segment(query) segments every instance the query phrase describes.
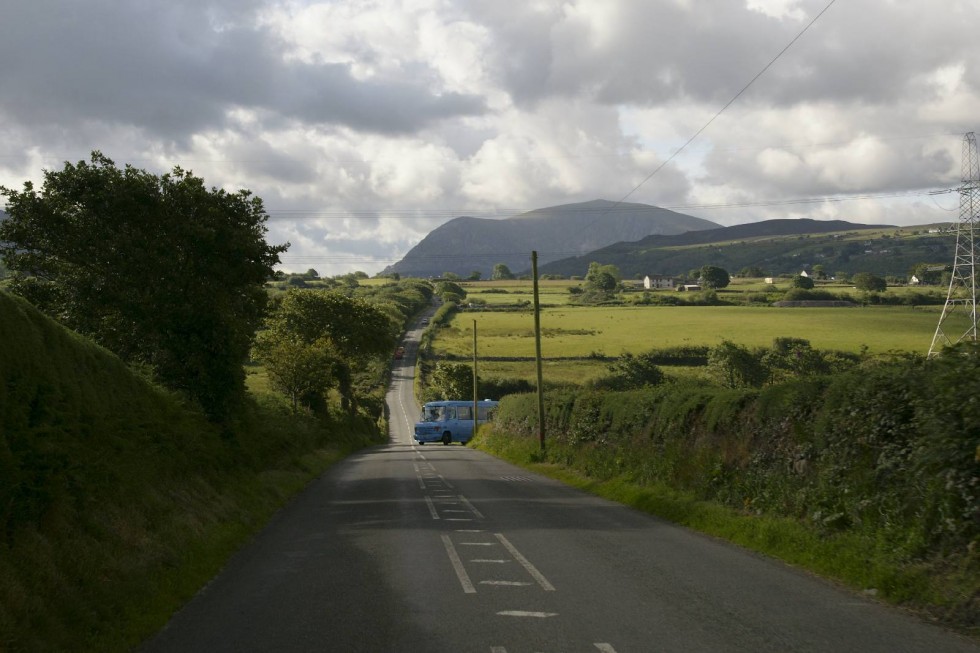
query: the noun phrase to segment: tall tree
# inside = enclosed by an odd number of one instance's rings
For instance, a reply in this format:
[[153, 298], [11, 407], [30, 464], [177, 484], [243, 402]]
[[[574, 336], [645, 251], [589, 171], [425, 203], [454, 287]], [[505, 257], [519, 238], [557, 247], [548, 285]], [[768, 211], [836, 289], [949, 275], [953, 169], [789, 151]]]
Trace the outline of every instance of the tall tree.
[[722, 268], [716, 266], [704, 265], [699, 272], [699, 280], [701, 285], [706, 288], [718, 289], [727, 287], [730, 283], [730, 276], [728, 272]]
[[514, 279], [514, 275], [507, 265], [503, 263], [499, 263], [493, 266], [491, 276], [491, 280], [509, 280]]
[[887, 284], [886, 280], [871, 273], [867, 272], [859, 272], [852, 277], [852, 281], [857, 289], [872, 292], [884, 292], [887, 288]]
[[206, 187], [203, 180], [179, 168], [161, 177], [130, 166], [121, 169], [101, 153], [93, 152], [90, 163], [66, 164], [62, 170], [45, 172], [40, 192], [28, 181], [21, 191], [0, 187], [10, 219], [0, 223], [0, 254], [15, 275], [10, 288], [71, 328], [89, 336], [128, 361], [150, 364], [161, 382], [194, 398], [215, 420], [224, 418], [244, 394], [244, 363], [267, 300], [264, 285], [288, 245], [269, 246], [264, 239], [267, 216], [261, 200], [245, 190], [234, 193]]
[[332, 378], [336, 379], [345, 409], [352, 410], [356, 407], [352, 381], [353, 371], [372, 358], [387, 357], [394, 347], [398, 330], [392, 328], [393, 318], [382, 308], [338, 291], [306, 290], [291, 290], [285, 295], [276, 311], [268, 320], [270, 335], [262, 337], [270, 342], [298, 342], [308, 346], [328, 343], [336, 353], [331, 359], [333, 363]]

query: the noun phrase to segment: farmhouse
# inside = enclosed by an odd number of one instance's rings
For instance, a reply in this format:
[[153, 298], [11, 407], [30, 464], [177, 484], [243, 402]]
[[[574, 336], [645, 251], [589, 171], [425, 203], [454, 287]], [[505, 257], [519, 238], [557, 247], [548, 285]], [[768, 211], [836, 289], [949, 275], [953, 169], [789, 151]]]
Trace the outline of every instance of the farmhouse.
[[648, 275], [643, 278], [643, 287], [646, 289], [671, 289], [675, 287], [675, 282], [673, 278], [668, 276], [656, 275], [652, 276]]
[[681, 285], [677, 286], [677, 291], [682, 291], [680, 292], [689, 291], [693, 292], [702, 290], [701, 285], [690, 284]]

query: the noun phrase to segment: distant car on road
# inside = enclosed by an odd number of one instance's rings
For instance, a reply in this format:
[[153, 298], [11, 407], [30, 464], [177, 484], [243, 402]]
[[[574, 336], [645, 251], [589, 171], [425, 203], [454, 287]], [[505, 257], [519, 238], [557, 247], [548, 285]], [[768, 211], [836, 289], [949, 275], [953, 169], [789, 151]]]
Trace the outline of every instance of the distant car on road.
[[427, 325], [429, 324], [429, 320], [428, 318], [424, 318], [421, 320], [421, 324], [423, 325]]
[[394, 355], [394, 359], [397, 360], [401, 360], [404, 356], [405, 351], [404, 347], [398, 347], [395, 351]]

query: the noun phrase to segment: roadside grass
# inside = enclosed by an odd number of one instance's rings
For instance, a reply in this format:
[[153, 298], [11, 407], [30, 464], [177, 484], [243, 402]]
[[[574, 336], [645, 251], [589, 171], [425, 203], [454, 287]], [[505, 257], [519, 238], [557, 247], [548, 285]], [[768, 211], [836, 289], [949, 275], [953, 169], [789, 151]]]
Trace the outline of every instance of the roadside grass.
[[239, 432], [236, 454], [215, 456], [201, 473], [168, 473], [164, 478], [148, 470], [132, 470], [133, 476], [144, 475], [151, 483], [127, 482], [120, 487], [121, 496], [105, 495], [102, 503], [83, 509], [66, 506], [55, 509], [37, 527], [21, 527], [1, 550], [0, 575], [0, 650], [129, 651], [162, 627], [176, 611], [225, 565], [230, 555], [257, 533], [280, 507], [316, 477], [351, 451], [372, 442], [366, 435], [336, 435], [343, 425], [329, 426], [289, 414], [278, 400], [257, 400], [248, 433]]
[[975, 639], [980, 638], [978, 625], [948, 612], [957, 599], [974, 591], [977, 571], [975, 562], [952, 562], [947, 569], [925, 564], [913, 564], [896, 559], [893, 546], [858, 532], [826, 534], [795, 519], [743, 513], [714, 502], [700, 500], [662, 484], [640, 485], [625, 477], [601, 481], [555, 463], [542, 463], [537, 441], [526, 438], [494, 437], [491, 429], [483, 429], [470, 445], [513, 463], [581, 490], [636, 509], [671, 522], [780, 560], [861, 593], [867, 598], [880, 599], [915, 611], [927, 619], [940, 619]]

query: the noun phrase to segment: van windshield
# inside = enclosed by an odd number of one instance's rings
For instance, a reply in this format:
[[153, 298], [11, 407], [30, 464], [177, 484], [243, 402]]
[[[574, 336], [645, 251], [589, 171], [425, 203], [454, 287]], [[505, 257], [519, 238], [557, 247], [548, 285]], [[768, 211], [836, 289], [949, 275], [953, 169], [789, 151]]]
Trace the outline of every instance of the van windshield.
[[437, 422], [446, 420], [446, 409], [442, 406], [434, 406], [430, 407], [424, 407], [419, 421], [426, 422]]

